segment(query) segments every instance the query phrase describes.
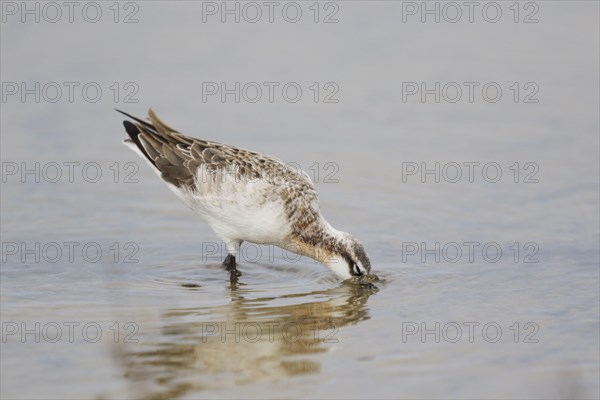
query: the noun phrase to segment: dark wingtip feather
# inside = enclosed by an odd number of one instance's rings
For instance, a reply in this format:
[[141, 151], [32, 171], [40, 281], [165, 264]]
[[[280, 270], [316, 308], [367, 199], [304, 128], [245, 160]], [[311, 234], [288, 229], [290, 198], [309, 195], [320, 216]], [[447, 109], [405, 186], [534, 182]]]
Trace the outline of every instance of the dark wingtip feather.
[[134, 142], [138, 143], [139, 141], [137, 137], [141, 132], [132, 122], [125, 120], [124, 119], [123, 124], [127, 133]]
[[153, 165], [156, 166], [156, 164], [145, 149], [140, 140], [138, 136], [142, 133], [139, 128], [133, 123], [129, 121], [125, 120], [123, 124], [127, 133], [131, 139], [136, 145], [140, 150]]
[[148, 128], [152, 130], [152, 131], [156, 131], [155, 127], [151, 124], [145, 121], [131, 115], [121, 110], [115, 108], [114, 110], [130, 118]]

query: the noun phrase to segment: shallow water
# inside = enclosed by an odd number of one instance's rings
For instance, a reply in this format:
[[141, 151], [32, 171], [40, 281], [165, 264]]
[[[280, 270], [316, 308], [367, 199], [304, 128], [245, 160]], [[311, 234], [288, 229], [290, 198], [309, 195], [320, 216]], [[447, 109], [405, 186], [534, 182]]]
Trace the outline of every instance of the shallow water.
[[[76, 96], [75, 101], [8, 97], [2, 104], [2, 142], [1, 391], [1, 398], [599, 398], [599, 365], [598, 2], [539, 2], [538, 24], [514, 24], [509, 4], [501, 3], [506, 17], [498, 23], [420, 23], [418, 19], [402, 22], [402, 2], [337, 2], [339, 23], [236, 23], [203, 22], [200, 2], [140, 2], [135, 24], [115, 23], [109, 18], [96, 23], [22, 23], [10, 19], [2, 25], [2, 82], [98, 82], [105, 94], [96, 104]], [[244, 244], [238, 282], [231, 282], [219, 263], [225, 254], [213, 232], [171, 194], [142, 160], [119, 143], [125, 134], [113, 106], [141, 116], [150, 105], [170, 124], [188, 134], [272, 154], [305, 169], [315, 179], [323, 212], [334, 227], [351, 232], [364, 243], [373, 264], [375, 288], [339, 281], [323, 266], [272, 247]], [[202, 101], [201, 82], [298, 82], [306, 93], [300, 102]], [[504, 90], [503, 101], [402, 101], [402, 82], [498, 82]], [[311, 83], [337, 83], [339, 103], [312, 102]], [[510, 84], [536, 82], [538, 103], [513, 102]], [[137, 84], [137, 104], [113, 99], [112, 82]], [[432, 168], [439, 162], [441, 178], [407, 174], [413, 166]], [[503, 175], [496, 183], [480, 169], [487, 163], [498, 163]], [[455, 161], [464, 175], [456, 184], [451, 180]], [[479, 163], [471, 184], [466, 163]], [[23, 168], [33, 169], [38, 162], [40, 173], [21, 176]], [[310, 3], [301, 3], [305, 14], [311, 16]], [[66, 163], [74, 163], [73, 180]], [[103, 15], [113, 17], [107, 4]]]

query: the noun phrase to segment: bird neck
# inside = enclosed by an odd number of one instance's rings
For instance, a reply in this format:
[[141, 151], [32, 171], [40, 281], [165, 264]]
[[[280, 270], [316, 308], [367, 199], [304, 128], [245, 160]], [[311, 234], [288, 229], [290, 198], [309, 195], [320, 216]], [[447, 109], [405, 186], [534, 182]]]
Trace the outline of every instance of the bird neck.
[[334, 228], [323, 218], [321, 217], [318, 223], [309, 230], [299, 235], [295, 235], [290, 241], [291, 247], [285, 246], [289, 250], [294, 252], [314, 259], [325, 265], [329, 265], [340, 257], [340, 250], [344, 247], [343, 242], [345, 233]]

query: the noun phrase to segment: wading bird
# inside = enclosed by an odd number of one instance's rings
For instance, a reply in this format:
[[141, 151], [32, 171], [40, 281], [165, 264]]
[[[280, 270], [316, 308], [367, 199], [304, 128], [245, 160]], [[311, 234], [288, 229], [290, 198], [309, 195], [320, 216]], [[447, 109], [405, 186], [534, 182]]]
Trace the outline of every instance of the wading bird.
[[149, 123], [118, 110], [131, 119], [123, 122], [128, 137], [123, 142], [148, 162], [156, 173], [186, 205], [201, 216], [212, 228], [218, 237], [225, 242], [228, 253], [223, 263], [233, 276], [239, 275], [236, 269], [236, 256], [243, 241], [259, 244], [276, 245], [294, 253], [310, 257], [329, 267], [334, 273], [343, 279], [370, 274], [371, 267], [369, 259], [362, 244], [353, 235], [334, 229], [323, 217], [320, 211], [317, 193], [311, 180], [306, 173], [298, 171], [271, 157], [232, 146], [187, 136], [166, 125], [149, 109]]

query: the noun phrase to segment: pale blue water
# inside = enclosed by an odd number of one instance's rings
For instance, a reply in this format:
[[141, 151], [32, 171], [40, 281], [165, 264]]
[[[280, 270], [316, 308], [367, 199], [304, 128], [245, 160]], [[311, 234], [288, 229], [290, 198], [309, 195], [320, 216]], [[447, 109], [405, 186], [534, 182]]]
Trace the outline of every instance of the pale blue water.
[[[522, 7], [516, 24], [511, 3], [500, 3], [503, 18], [492, 24], [476, 12], [474, 22], [424, 22], [410, 13], [415, 2], [355, 2], [320, 3], [319, 22], [332, 12], [338, 23], [314, 23], [313, 2], [301, 2], [302, 20], [291, 24], [276, 13], [272, 24], [265, 20], [222, 23], [209, 12], [214, 4], [193, 2], [140, 2], [120, 9], [117, 24], [110, 3], [101, 3], [102, 19], [93, 25], [74, 13], [75, 21], [46, 22], [20, 21], [19, 10], [3, 9], [7, 21], [2, 23], [2, 139], [1, 398], [599, 398], [599, 343], [598, 2], [535, 2]], [[353, 233], [365, 244], [379, 280], [377, 290], [339, 283], [325, 267], [267, 247], [244, 246], [240, 281], [233, 286], [219, 264], [222, 253], [214, 233], [176, 199], [143, 161], [119, 143], [125, 135], [115, 107], [142, 116], [151, 105], [166, 122], [186, 133], [271, 154], [305, 169], [317, 182], [323, 213], [334, 226]], [[230, 90], [240, 81], [240, 102], [203, 92], [225, 81]], [[95, 104], [78, 89], [68, 101], [68, 82], [102, 88], [102, 96]], [[405, 92], [424, 81], [428, 90], [440, 82], [440, 102]], [[503, 91], [497, 103], [487, 102], [479, 89], [491, 82]], [[287, 102], [280, 89], [291, 82], [303, 92], [297, 103]], [[21, 99], [21, 82], [40, 90]], [[420, 171], [438, 164], [440, 181]], [[479, 83], [472, 103], [465, 82]], [[269, 103], [267, 82], [277, 82], [273, 101]], [[461, 101], [449, 103], [457, 86], [463, 91]], [[263, 91], [259, 102], [249, 103], [257, 86]], [[53, 81], [64, 90], [61, 99], [55, 99]], [[121, 23], [130, 12], [139, 23]], [[462, 177], [451, 184], [458, 164]], [[539, 19], [537, 23], [522, 23], [526, 16]], [[473, 183], [468, 179], [469, 164], [474, 168]]]

